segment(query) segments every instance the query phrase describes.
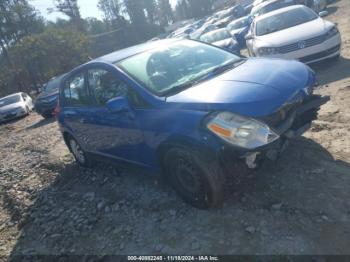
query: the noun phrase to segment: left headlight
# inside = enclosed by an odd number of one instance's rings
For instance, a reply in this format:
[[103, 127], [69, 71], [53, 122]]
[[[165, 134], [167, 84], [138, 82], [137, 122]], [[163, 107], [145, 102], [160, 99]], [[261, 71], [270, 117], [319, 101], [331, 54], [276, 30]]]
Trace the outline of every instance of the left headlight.
[[233, 113], [229, 112], [221, 112], [212, 118], [207, 124], [207, 128], [212, 132], [221, 138], [230, 143], [234, 145], [248, 149], [253, 149], [270, 143], [278, 139], [279, 135], [272, 130], [265, 124], [254, 119], [243, 117]]
[[339, 31], [337, 27], [335, 26], [333, 27], [328, 31], [326, 36], [328, 40], [330, 38], [331, 38], [339, 33]]

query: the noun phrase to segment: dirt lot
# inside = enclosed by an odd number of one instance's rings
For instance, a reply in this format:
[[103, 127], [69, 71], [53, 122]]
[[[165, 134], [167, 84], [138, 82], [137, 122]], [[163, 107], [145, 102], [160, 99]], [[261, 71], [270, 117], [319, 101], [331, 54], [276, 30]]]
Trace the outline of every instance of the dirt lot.
[[348, 0], [335, 1], [329, 8], [330, 16], [326, 18], [338, 23], [343, 38], [342, 57], [337, 61], [327, 62], [313, 66], [322, 84], [318, 93], [331, 95], [331, 101], [322, 108], [320, 118], [302, 138], [295, 140], [277, 163], [268, 165], [246, 180], [236, 193], [227, 201], [222, 209], [201, 211], [184, 204], [166, 185], [155, 177], [144, 174], [138, 170], [129, 170], [103, 165], [91, 170], [77, 167], [64, 144], [55, 122], [44, 120], [37, 114], [0, 127], [0, 256], [24, 254], [146, 254], [152, 253], [213, 254], [350, 254], [350, 59], [350, 5]]

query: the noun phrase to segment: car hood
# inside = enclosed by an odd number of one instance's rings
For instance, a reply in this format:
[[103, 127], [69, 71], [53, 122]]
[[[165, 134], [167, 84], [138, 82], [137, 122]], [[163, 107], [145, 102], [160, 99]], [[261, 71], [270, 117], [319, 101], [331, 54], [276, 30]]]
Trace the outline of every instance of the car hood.
[[276, 59], [253, 58], [247, 60], [242, 64], [233, 69], [213, 78], [167, 98], [167, 102], [168, 106], [173, 106], [177, 108], [212, 111], [221, 110], [225, 110], [235, 112], [244, 115], [254, 117], [266, 116], [276, 111], [284, 104], [294, 99], [301, 89], [308, 85], [310, 81], [312, 73], [305, 65], [300, 62]]
[[5, 113], [16, 109], [20, 107], [23, 107], [23, 102], [19, 102], [15, 103], [1, 107], [0, 108], [0, 113]]
[[42, 93], [41, 92], [37, 98], [37, 100], [43, 99], [51, 96], [58, 95], [58, 89], [54, 89], [56, 90], [44, 91]]
[[308, 22], [297, 26], [292, 27], [279, 31], [265, 35], [256, 37], [257, 42], [265, 46], [272, 47], [276, 47], [297, 42], [301, 40], [304, 40], [325, 34], [329, 30], [332, 28], [333, 24], [320, 18]]

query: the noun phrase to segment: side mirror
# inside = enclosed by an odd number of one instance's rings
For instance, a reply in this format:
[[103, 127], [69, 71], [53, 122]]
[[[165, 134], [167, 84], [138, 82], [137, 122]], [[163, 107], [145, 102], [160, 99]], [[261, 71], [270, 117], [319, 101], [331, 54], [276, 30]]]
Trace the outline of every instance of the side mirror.
[[319, 11], [319, 16], [322, 17], [324, 17], [328, 15], [330, 13], [327, 11], [321, 11], [320, 13]]
[[253, 36], [249, 33], [245, 36], [245, 40], [252, 40], [253, 38]]
[[117, 113], [130, 111], [131, 109], [128, 100], [127, 101], [126, 97], [116, 97], [118, 98], [114, 98], [108, 101], [106, 105], [110, 112]]

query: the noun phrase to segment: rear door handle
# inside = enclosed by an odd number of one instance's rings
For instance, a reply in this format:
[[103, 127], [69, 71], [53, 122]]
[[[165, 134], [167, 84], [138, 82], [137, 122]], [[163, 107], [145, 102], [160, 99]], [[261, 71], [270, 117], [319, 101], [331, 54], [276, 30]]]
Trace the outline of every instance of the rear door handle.
[[86, 119], [82, 118], [78, 120], [80, 121], [79, 122], [83, 124], [87, 122]]

